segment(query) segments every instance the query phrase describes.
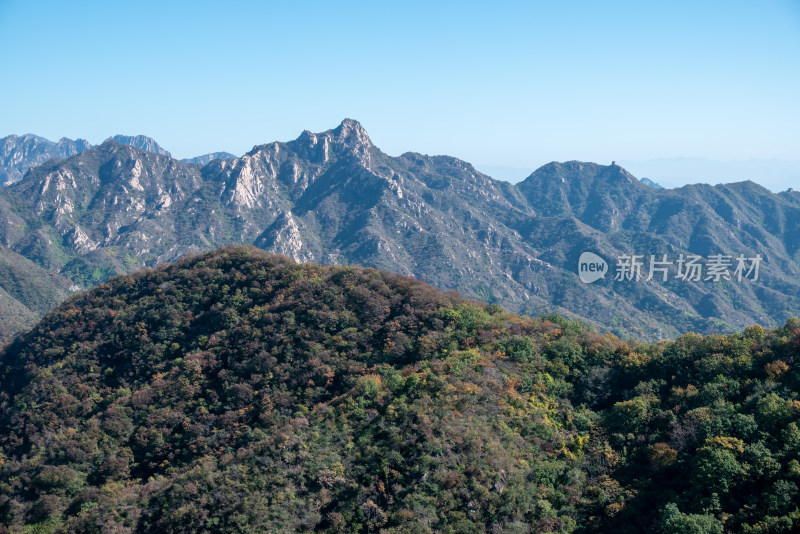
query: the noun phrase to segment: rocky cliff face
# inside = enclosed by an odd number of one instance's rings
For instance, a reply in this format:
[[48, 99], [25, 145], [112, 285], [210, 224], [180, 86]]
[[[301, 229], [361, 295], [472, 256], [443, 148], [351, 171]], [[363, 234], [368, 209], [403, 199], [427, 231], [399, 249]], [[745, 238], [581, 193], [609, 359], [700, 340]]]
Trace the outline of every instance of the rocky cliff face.
[[[654, 338], [691, 330], [707, 332], [730, 331], [752, 323], [779, 324], [800, 309], [800, 197], [794, 192], [774, 194], [752, 183], [659, 190], [646, 186], [619, 166], [579, 162], [549, 163], [517, 186], [491, 179], [459, 159], [410, 153], [391, 158], [375, 146], [359, 122], [346, 120], [336, 128], [322, 133], [303, 132], [294, 142], [261, 144], [240, 158], [212, 159], [205, 165], [183, 163], [163, 155], [110, 141], [62, 161], [49, 162], [30, 171], [24, 179], [0, 192], [0, 244], [85, 288], [114, 274], [173, 260], [183, 254], [235, 243], [250, 243], [301, 261], [365, 265], [416, 276], [435, 285], [527, 313], [554, 311], [573, 315], [620, 335]], [[676, 279], [674, 265], [667, 280], [614, 280], [614, 259], [629, 254], [677, 256], [691, 253], [706, 257], [715, 254], [763, 256], [760, 280], [714, 282]], [[589, 286], [577, 277], [577, 260], [583, 251], [594, 251], [608, 260], [611, 274]]]
[[128, 136], [119, 134], [106, 139], [122, 144], [134, 147], [144, 151], [166, 156], [171, 156], [171, 154], [160, 146], [154, 139], [143, 135]]
[[[60, 160], [66, 159], [93, 147], [88, 141], [82, 139], [72, 140], [64, 137], [56, 143], [30, 133], [22, 136], [10, 135], [0, 140], [0, 186], [6, 185], [19, 181], [28, 170], [44, 163], [51, 159]], [[170, 157], [170, 153], [162, 148], [151, 138], [141, 135], [133, 136], [116, 135], [107, 139], [145, 151]], [[195, 159], [202, 160], [213, 155], [209, 154]], [[220, 156], [227, 153], [216, 153]]]
[[0, 140], [0, 186], [9, 184], [20, 180], [29, 169], [52, 159], [65, 159], [91, 147], [87, 141], [81, 139], [75, 140], [64, 138], [55, 143], [44, 138], [30, 134], [21, 136], [11, 135]]

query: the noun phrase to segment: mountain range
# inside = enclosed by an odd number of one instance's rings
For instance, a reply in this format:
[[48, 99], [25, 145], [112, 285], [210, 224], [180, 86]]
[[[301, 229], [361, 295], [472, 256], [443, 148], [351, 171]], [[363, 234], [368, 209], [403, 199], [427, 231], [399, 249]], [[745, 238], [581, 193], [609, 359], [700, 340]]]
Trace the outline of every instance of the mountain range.
[[[185, 254], [237, 243], [252, 244], [300, 261], [371, 266], [413, 276], [440, 287], [527, 314], [556, 311], [625, 337], [656, 340], [692, 330], [707, 333], [732, 332], [754, 323], [777, 326], [800, 309], [800, 192], [774, 193], [752, 182], [713, 186], [698, 184], [675, 189], [654, 189], [618, 166], [575, 161], [546, 164], [517, 185], [491, 179], [460, 159], [409, 152], [396, 157], [381, 152], [358, 122], [349, 119], [322, 134], [305, 131], [294, 141], [260, 144], [241, 157], [213, 157], [186, 162], [173, 159], [154, 142], [140, 148], [111, 139], [57, 159], [32, 158], [24, 177], [0, 189], [0, 251], [19, 260], [11, 263], [23, 274], [32, 265], [64, 280], [60, 288], [87, 288], [120, 273], [173, 261]], [[678, 259], [683, 253], [708, 259], [717, 254], [763, 259], [757, 279], [683, 280], [676, 277], [677, 265], [670, 266], [667, 279], [615, 280], [614, 268], [625, 255]], [[578, 278], [578, 258], [588, 250], [608, 261], [607, 275], [590, 285]], [[14, 282], [6, 281], [7, 301], [30, 317], [41, 313], [24, 294], [7, 291]], [[39, 154], [34, 150], [10, 147], [3, 154]], [[64, 295], [54, 291], [48, 303], [55, 305]], [[30, 136], [3, 140], [7, 146]], [[16, 169], [22, 169], [20, 156], [12, 157]]]
[[[20, 180], [29, 169], [52, 159], [62, 160], [93, 147], [88, 141], [82, 139], [72, 140], [64, 137], [57, 142], [53, 142], [42, 137], [31, 134], [26, 134], [21, 136], [11, 135], [0, 139], [0, 186], [7, 185]], [[135, 147], [144, 151], [170, 156], [170, 152], [161, 147], [154, 139], [143, 135], [128, 136], [124, 135], [115, 135], [107, 138], [118, 143]], [[225, 152], [216, 152], [181, 160], [185, 163], [206, 164], [215, 159], [232, 159], [235, 155]]]
[[91, 147], [89, 143], [82, 139], [74, 140], [63, 138], [57, 142], [53, 142], [41, 137], [31, 134], [21, 136], [11, 135], [0, 140], [0, 185], [6, 185], [20, 180], [29, 169], [52, 159], [62, 159], [67, 158]]

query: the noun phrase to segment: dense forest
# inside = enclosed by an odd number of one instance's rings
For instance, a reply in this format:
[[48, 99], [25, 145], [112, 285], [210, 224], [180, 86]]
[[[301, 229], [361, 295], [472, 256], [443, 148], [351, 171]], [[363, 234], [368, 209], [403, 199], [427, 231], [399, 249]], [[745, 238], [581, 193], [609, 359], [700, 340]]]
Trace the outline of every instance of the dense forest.
[[663, 533], [790, 532], [800, 531], [800, 319], [770, 331], [754, 325], [733, 336], [687, 334], [674, 341], [644, 344], [600, 333], [558, 316], [522, 317], [439, 290], [412, 279], [372, 269], [301, 264], [248, 247], [232, 247], [124, 276], [74, 296], [0, 351], [0, 532], [444, 532], [659, 532]]

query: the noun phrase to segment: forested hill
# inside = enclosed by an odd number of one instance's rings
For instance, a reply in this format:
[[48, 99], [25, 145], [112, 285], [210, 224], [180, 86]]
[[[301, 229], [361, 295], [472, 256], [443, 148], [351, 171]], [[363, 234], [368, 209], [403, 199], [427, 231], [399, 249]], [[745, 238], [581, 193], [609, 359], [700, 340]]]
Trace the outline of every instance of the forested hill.
[[679, 337], [675, 342], [646, 345], [598, 334], [557, 316], [524, 318], [438, 290], [412, 279], [371, 269], [300, 264], [247, 247], [232, 247], [124, 276], [72, 297], [0, 353], [0, 532], [547, 532], [788, 532], [800, 529], [800, 365], [800, 319], [772, 331], [752, 326], [741, 334]]

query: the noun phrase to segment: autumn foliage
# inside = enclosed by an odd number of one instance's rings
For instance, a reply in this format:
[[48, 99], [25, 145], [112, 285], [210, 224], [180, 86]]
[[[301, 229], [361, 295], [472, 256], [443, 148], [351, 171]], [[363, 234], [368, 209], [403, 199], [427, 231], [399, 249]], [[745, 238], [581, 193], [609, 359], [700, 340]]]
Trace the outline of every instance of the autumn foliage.
[[122, 277], [72, 298], [0, 354], [0, 532], [496, 532], [789, 532], [800, 527], [800, 420], [797, 319], [780, 329], [725, 336], [686, 335], [673, 342], [646, 345], [602, 335], [560, 317], [523, 318], [440, 291], [411, 279], [371, 269], [302, 265], [246, 247], [233, 247]]

